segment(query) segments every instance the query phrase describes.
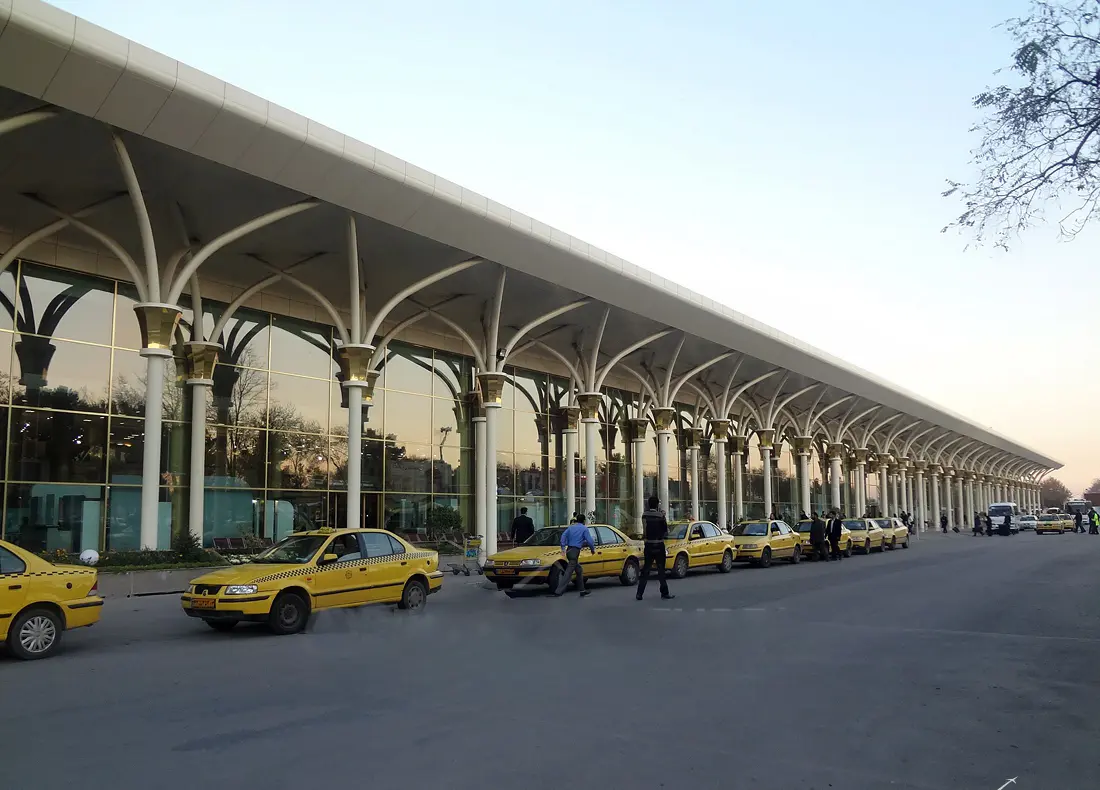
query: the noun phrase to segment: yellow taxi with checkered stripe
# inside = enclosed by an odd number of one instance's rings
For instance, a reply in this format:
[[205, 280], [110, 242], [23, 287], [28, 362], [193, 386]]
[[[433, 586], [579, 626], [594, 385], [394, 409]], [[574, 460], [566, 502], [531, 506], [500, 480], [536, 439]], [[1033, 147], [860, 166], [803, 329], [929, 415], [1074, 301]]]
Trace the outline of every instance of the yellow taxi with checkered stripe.
[[732, 570], [738, 551], [735, 538], [711, 522], [697, 521], [675, 523], [669, 526], [668, 534], [665, 540], [666, 554], [666, 568], [674, 578], [683, 579], [690, 570], [705, 568], [716, 568], [721, 572], [726, 573]]
[[[802, 556], [807, 558], [814, 557], [814, 548], [810, 540], [811, 520], [805, 519], [799, 521], [795, 529], [799, 534], [802, 546]], [[848, 557], [852, 556], [853, 546], [851, 532], [842, 523], [841, 534], [838, 545], [844, 556]], [[828, 543], [828, 520], [823, 520], [827, 548], [831, 549]]]
[[311, 613], [326, 609], [355, 607], [370, 604], [397, 604], [401, 609], [421, 610], [429, 595], [441, 589], [443, 577], [437, 552], [417, 549], [389, 531], [374, 529], [324, 529], [295, 533], [241, 565], [214, 571], [194, 579], [181, 599], [182, 611], [219, 631], [228, 631], [241, 622], [264, 622], [277, 635], [303, 631]]
[[899, 547], [909, 549], [909, 529], [902, 523], [900, 519], [894, 517], [892, 518], [883, 518], [875, 519], [875, 521], [884, 532], [884, 546], [892, 550]]
[[70, 565], [54, 565], [11, 543], [0, 541], [0, 641], [14, 657], [25, 660], [46, 658], [60, 647], [63, 631], [94, 625], [99, 619], [103, 600], [98, 593], [98, 574], [94, 568]]
[[759, 567], [768, 567], [774, 559], [786, 559], [793, 564], [800, 561], [802, 554], [802, 543], [799, 533], [793, 530], [782, 520], [744, 520], [733, 527], [732, 534], [738, 549], [737, 560], [746, 562]]
[[[566, 566], [565, 555], [560, 546], [565, 525], [539, 528], [523, 543], [513, 548], [498, 552], [486, 558], [483, 569], [486, 579], [503, 591], [518, 586], [546, 584], [554, 591]], [[586, 579], [616, 577], [625, 587], [637, 583], [644, 544], [630, 538], [616, 528], [606, 525], [597, 524], [588, 526], [589, 536], [596, 548], [595, 552], [581, 551], [579, 561]]]
[[1054, 514], [1044, 513], [1037, 516], [1035, 531], [1037, 535], [1041, 534], [1052, 533], [1063, 534], [1066, 529], [1065, 523], [1060, 514]]
[[850, 530], [855, 548], [865, 554], [870, 554], [872, 550], [884, 551], [888, 543], [887, 534], [875, 520], [866, 518], [850, 518], [843, 521], [844, 526]]

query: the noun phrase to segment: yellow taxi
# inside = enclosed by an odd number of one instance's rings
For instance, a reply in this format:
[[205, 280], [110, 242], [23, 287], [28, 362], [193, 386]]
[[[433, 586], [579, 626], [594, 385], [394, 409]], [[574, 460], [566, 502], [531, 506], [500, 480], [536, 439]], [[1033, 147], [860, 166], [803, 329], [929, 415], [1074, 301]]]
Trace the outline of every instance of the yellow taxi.
[[777, 520], [747, 520], [734, 525], [732, 532], [738, 551], [736, 559], [761, 567], [768, 567], [774, 559], [786, 559], [793, 564], [800, 561], [802, 554], [802, 541], [799, 533], [791, 529], [785, 522]]
[[1054, 533], [1061, 534], [1065, 531], [1066, 527], [1061, 514], [1053, 514], [1045, 513], [1037, 516], [1035, 524], [1035, 530], [1036, 534]]
[[724, 574], [732, 570], [738, 552], [738, 548], [734, 537], [710, 522], [699, 521], [671, 524], [665, 541], [666, 551], [666, 568], [674, 578], [681, 579], [687, 575], [688, 571], [706, 567], [714, 567]]
[[[798, 522], [796, 530], [799, 534], [801, 541], [803, 557], [812, 557], [814, 550], [810, 538], [811, 520], [805, 519]], [[841, 536], [839, 540], [839, 547], [844, 556], [849, 558], [852, 554], [853, 546], [851, 532], [842, 525], [841, 530]], [[828, 521], [823, 521], [825, 528], [826, 541], [828, 545]]]
[[888, 542], [888, 538], [886, 533], [875, 520], [859, 518], [860, 519], [845, 519], [843, 523], [851, 532], [854, 548], [866, 554], [870, 554], [872, 550], [884, 551]]
[[[561, 538], [567, 526], [553, 526], [539, 529], [522, 544], [486, 557], [483, 574], [502, 591], [518, 585], [547, 584], [551, 590], [555, 590], [566, 567], [565, 555], [560, 546]], [[643, 555], [643, 544], [630, 538], [616, 528], [606, 525], [589, 525], [588, 535], [597, 549], [593, 554], [586, 548], [581, 551], [579, 560], [586, 579], [616, 577], [625, 586], [636, 584], [640, 574], [640, 562]]]
[[19, 659], [30, 660], [48, 657], [59, 648], [63, 631], [94, 625], [99, 619], [103, 600], [98, 594], [98, 573], [93, 567], [52, 564], [8, 542], [0, 541], [0, 643], [5, 643], [10, 654]]
[[417, 549], [389, 531], [374, 529], [321, 529], [295, 533], [241, 565], [220, 569], [194, 579], [180, 601], [186, 615], [202, 620], [213, 629], [226, 632], [242, 621], [265, 623], [276, 634], [290, 634], [304, 630], [311, 613], [324, 609], [352, 607], [377, 603], [395, 603], [402, 609], [419, 610], [426, 604], [427, 596], [441, 589], [443, 577], [436, 551]]
[[909, 529], [897, 518], [882, 518], [874, 520], [884, 532], [884, 545], [892, 550], [900, 546], [905, 549], [909, 548]]

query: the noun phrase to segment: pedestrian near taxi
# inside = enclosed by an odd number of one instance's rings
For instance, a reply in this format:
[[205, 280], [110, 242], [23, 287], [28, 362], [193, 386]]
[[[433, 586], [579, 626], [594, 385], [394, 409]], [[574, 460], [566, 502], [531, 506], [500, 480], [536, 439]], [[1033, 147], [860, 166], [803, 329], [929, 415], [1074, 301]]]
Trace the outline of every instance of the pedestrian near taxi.
[[830, 520], [828, 529], [828, 533], [832, 557], [837, 560], [843, 559], [843, 555], [840, 548], [840, 540], [843, 534], [843, 523], [839, 513], [835, 510], [830, 512]]
[[670, 599], [674, 597], [669, 591], [665, 573], [666, 555], [665, 539], [668, 531], [668, 525], [664, 514], [659, 508], [659, 499], [655, 496], [650, 496], [647, 503], [647, 509], [643, 512], [644, 540], [644, 562], [636, 594], [636, 600], [642, 601], [652, 565], [655, 565], [662, 599]]
[[826, 535], [826, 526], [815, 510], [812, 516], [810, 528], [810, 540], [816, 560], [822, 561], [826, 561], [830, 560]]
[[571, 524], [563, 531], [560, 544], [561, 548], [567, 559], [567, 566], [559, 581], [557, 589], [552, 593], [556, 598], [563, 595], [571, 579], [575, 574], [577, 581], [577, 586], [581, 597], [587, 596], [590, 591], [585, 588], [584, 572], [580, 560], [580, 555], [583, 548], [587, 546], [591, 553], [595, 556], [595, 546], [585, 523], [585, 516], [577, 514]]

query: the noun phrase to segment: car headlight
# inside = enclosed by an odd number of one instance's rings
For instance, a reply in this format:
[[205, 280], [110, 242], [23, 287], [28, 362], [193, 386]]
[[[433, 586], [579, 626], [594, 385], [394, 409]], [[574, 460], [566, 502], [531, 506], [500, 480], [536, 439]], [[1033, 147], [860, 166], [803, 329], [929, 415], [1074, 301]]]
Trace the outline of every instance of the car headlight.
[[538, 567], [542, 565], [542, 561], [538, 559], [525, 559], [521, 561], [520, 565], [526, 567]]
[[673, 555], [670, 549], [666, 547], [665, 552], [666, 559], [668, 557], [672, 557]]
[[253, 584], [247, 585], [230, 585], [226, 587], [225, 594], [228, 595], [246, 595], [256, 593], [258, 589], [257, 585]]
[[494, 567], [495, 563], [494, 560], [490, 559], [485, 559], [484, 562], [483, 567]]

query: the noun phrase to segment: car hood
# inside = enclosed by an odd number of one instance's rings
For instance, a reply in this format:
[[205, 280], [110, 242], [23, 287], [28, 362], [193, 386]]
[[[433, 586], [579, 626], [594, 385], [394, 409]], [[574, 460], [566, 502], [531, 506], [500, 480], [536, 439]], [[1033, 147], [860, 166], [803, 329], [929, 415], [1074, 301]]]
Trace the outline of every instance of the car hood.
[[733, 536], [735, 545], [740, 545], [758, 543], [767, 543], [769, 538], [766, 534], [762, 536]]
[[559, 547], [535, 546], [521, 546], [499, 552], [487, 557], [494, 562], [517, 562], [526, 559], [541, 559], [555, 557], [560, 557], [562, 553]]
[[287, 571], [299, 571], [309, 566], [293, 563], [246, 563], [241, 565], [222, 568], [202, 575], [192, 580], [190, 584], [205, 584], [220, 585], [253, 583], [260, 578]]

